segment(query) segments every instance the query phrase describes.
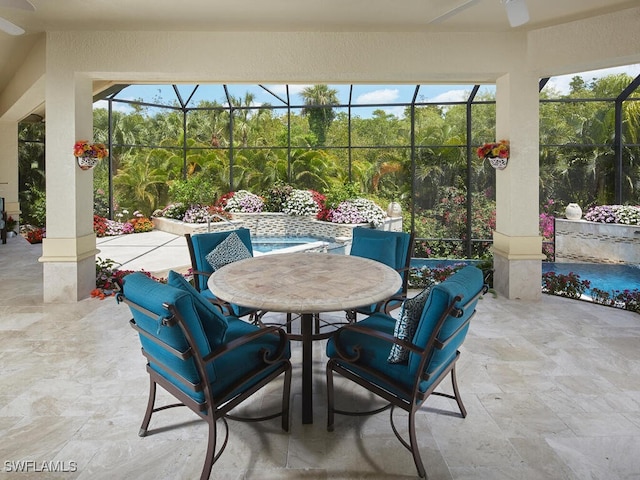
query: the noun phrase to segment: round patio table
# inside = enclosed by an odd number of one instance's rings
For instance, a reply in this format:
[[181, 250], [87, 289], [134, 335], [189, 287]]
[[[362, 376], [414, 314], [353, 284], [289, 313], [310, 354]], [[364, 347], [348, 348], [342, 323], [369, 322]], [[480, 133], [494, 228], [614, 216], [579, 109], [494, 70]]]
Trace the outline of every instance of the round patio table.
[[301, 336], [303, 353], [302, 366], [302, 423], [313, 423], [312, 384], [312, 342], [314, 338], [312, 331], [314, 313], [350, 310], [382, 301], [397, 293], [402, 284], [401, 276], [392, 268], [379, 262], [355, 256], [321, 253], [300, 252], [258, 256], [231, 263], [214, 272], [208, 280], [208, 287], [216, 297], [234, 304], [266, 311], [301, 314]]

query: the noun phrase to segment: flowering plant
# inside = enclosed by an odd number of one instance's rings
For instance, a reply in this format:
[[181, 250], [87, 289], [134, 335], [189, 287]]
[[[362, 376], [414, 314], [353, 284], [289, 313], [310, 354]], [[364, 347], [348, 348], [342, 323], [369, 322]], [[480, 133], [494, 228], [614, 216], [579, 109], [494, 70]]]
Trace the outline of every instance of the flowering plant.
[[386, 214], [380, 207], [370, 200], [362, 198], [355, 198], [357, 199], [348, 200], [341, 202], [335, 209], [331, 209], [328, 215], [331, 222], [336, 223], [370, 223], [375, 227], [379, 227], [384, 221]]
[[86, 140], [80, 140], [75, 143], [73, 151], [75, 157], [88, 157], [102, 159], [108, 155], [108, 151], [103, 143], [91, 143]]
[[23, 235], [30, 244], [38, 244], [42, 243], [42, 239], [46, 237], [46, 233], [44, 228], [40, 227], [26, 227], [24, 231]]
[[289, 215], [316, 215], [320, 209], [320, 207], [316, 201], [313, 194], [310, 190], [303, 190], [293, 189], [282, 204], [282, 212]]
[[591, 286], [591, 282], [588, 280], [581, 280], [579, 275], [572, 272], [566, 274], [561, 274], [551, 271], [542, 274], [542, 292], [553, 295], [566, 297], [574, 299], [579, 299]]
[[636, 225], [640, 224], [640, 207], [636, 206], [622, 205], [604, 205], [591, 207], [584, 216], [585, 220], [594, 222], [607, 223], [613, 223], [631, 225]]
[[482, 159], [493, 158], [509, 158], [510, 151], [509, 146], [509, 140], [501, 140], [498, 142], [494, 142], [486, 143], [479, 147], [478, 146], [477, 153], [478, 157]]
[[259, 196], [251, 193], [245, 190], [239, 190], [225, 195], [220, 199], [219, 204], [226, 211], [234, 213], [259, 213], [262, 211], [264, 204], [264, 200]]

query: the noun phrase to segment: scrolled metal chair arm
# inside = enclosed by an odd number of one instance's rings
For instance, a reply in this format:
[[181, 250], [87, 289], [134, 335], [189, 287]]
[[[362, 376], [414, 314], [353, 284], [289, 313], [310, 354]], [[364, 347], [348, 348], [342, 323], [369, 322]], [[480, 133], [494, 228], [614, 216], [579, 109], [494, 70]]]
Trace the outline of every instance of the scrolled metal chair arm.
[[223, 345], [203, 358], [204, 363], [208, 363], [217, 359], [250, 342], [265, 335], [279, 335], [279, 344], [271, 356], [269, 349], [265, 348], [260, 350], [265, 363], [272, 364], [282, 360], [282, 356], [285, 350], [287, 342], [287, 337], [285, 332], [281, 328], [275, 327], [267, 327], [252, 332]]

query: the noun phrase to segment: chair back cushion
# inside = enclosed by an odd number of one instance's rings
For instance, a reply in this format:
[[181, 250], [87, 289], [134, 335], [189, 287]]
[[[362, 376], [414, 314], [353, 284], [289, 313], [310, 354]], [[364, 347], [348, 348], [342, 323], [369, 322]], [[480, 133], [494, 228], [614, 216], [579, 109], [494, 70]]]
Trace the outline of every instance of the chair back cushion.
[[410, 239], [410, 234], [403, 232], [397, 232], [358, 227], [353, 229], [353, 237], [351, 249], [351, 255], [373, 259], [397, 269], [405, 267], [408, 254]]
[[[194, 270], [211, 273], [215, 270], [210, 263], [206, 260], [206, 256], [211, 252], [232, 233], [235, 233], [240, 239], [251, 255], [253, 257], [253, 251], [250, 234], [250, 230], [245, 228], [241, 228], [231, 231], [194, 234], [189, 237], [190, 248], [192, 255], [192, 261]], [[207, 278], [199, 274], [197, 277], [199, 283], [198, 288], [202, 291], [207, 290]]]
[[212, 350], [223, 343], [228, 326], [228, 321], [217, 308], [200, 293], [180, 274], [170, 269], [167, 284], [190, 294], [210, 345]]
[[[126, 299], [153, 313], [153, 317], [133, 307], [129, 308], [138, 327], [152, 337], [156, 338], [178, 352], [185, 352], [190, 346], [179, 324], [163, 325], [162, 320], [172, 315], [163, 304], [173, 304], [194, 339], [195, 345], [202, 356], [209, 355], [211, 348], [195, 306], [192, 295], [185, 291], [166, 284], [159, 283], [139, 271], [126, 276], [124, 279], [123, 292]], [[199, 384], [202, 380], [197, 370], [193, 357], [182, 360], [167, 348], [140, 333], [140, 341], [149, 361], [149, 366], [195, 400], [200, 401], [204, 398], [201, 392], [195, 392], [183, 383], [181, 377], [194, 384]], [[210, 364], [206, 371], [212, 382], [215, 378], [215, 372]]]
[[[409, 266], [410, 260], [412, 239], [410, 233], [379, 230], [360, 227], [353, 228], [353, 239], [350, 254], [356, 256], [367, 258], [381, 262], [397, 270], [400, 270]], [[406, 289], [408, 277], [408, 270], [404, 270], [400, 272], [403, 279], [403, 286], [400, 291], [406, 293]]]
[[[466, 266], [441, 283], [433, 287], [425, 305], [418, 327], [414, 336], [413, 343], [418, 346], [429, 347], [428, 358], [424, 372], [429, 374], [433, 378], [454, 358], [458, 349], [465, 339], [469, 325], [460, 328], [474, 312], [477, 299], [466, 306], [459, 318], [448, 314], [438, 331], [436, 329], [443, 314], [458, 294], [463, 299], [455, 304], [459, 309], [482, 290], [484, 284], [482, 271], [474, 266]], [[411, 372], [416, 372], [420, 364], [421, 356], [412, 352], [409, 356], [409, 367]], [[443, 342], [453, 336], [442, 350], [435, 347], [435, 338]]]

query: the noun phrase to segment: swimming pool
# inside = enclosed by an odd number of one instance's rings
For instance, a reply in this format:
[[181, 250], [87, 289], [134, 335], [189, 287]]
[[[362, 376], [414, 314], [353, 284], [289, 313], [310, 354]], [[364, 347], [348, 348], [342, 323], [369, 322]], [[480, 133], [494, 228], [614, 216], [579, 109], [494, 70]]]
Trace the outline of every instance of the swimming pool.
[[[589, 280], [591, 284], [591, 288], [596, 288], [608, 292], [613, 290], [640, 289], [640, 267], [636, 265], [618, 264], [576, 263], [563, 263], [543, 262], [542, 267], [543, 274], [552, 271], [558, 274], [562, 274], [566, 275], [572, 272], [580, 277], [580, 280]], [[590, 289], [584, 293], [590, 296]]]
[[[636, 265], [618, 264], [542, 262], [542, 273], [553, 272], [566, 275], [572, 272], [580, 277], [580, 280], [590, 280], [591, 288], [584, 293], [589, 296], [592, 287], [607, 292], [614, 290], [622, 291], [626, 289], [640, 289], [640, 266]], [[411, 266], [417, 268], [427, 267], [431, 269], [450, 267], [462, 263], [474, 265], [480, 262], [478, 260], [454, 259], [434, 259], [412, 258]]]
[[261, 255], [279, 253], [285, 253], [312, 250], [325, 251], [331, 253], [344, 253], [339, 251], [340, 248], [344, 249], [343, 245], [320, 238], [316, 237], [300, 236], [286, 236], [282, 237], [252, 237], [252, 244], [255, 256]]

